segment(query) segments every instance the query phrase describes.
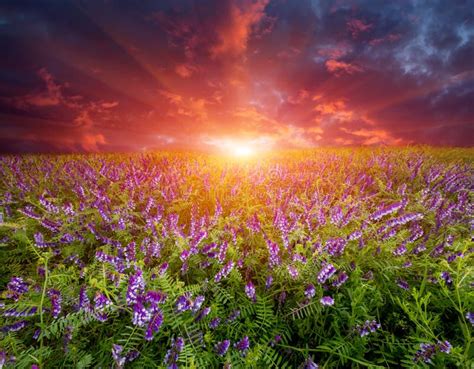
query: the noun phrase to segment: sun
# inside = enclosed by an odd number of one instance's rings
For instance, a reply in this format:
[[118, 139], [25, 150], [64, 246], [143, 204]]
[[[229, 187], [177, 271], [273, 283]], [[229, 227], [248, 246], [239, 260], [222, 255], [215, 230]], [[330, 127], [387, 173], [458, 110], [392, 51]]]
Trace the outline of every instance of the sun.
[[252, 156], [255, 152], [255, 150], [251, 147], [247, 145], [241, 144], [236, 144], [231, 146], [231, 152], [234, 156], [239, 157], [247, 157]]

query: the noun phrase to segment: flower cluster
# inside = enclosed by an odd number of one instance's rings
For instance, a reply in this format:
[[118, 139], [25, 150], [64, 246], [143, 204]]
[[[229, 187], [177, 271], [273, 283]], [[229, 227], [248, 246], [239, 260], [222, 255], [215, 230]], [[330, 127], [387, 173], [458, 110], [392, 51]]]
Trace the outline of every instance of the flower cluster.
[[370, 334], [374, 332], [382, 326], [376, 321], [374, 320], [370, 321], [368, 320], [362, 325], [356, 325], [355, 329], [361, 337], [363, 337]]
[[320, 284], [324, 284], [330, 277], [336, 273], [336, 269], [332, 264], [328, 263], [321, 269], [317, 277], [318, 283]]
[[164, 364], [168, 367], [166, 368], [174, 369], [178, 369], [177, 361], [179, 357], [179, 353], [181, 352], [184, 347], [184, 340], [182, 337], [178, 337], [175, 341], [174, 337], [171, 342], [171, 347], [167, 352], [164, 359]]
[[419, 350], [417, 350], [413, 359], [414, 362], [422, 361], [426, 363], [432, 363], [432, 359], [434, 355], [438, 352], [442, 352], [448, 354], [450, 353], [452, 346], [448, 341], [439, 341], [435, 344], [425, 343], [421, 343]]
[[51, 310], [51, 314], [53, 318], [57, 318], [61, 312], [62, 308], [62, 297], [60, 291], [56, 289], [52, 289], [48, 291], [48, 295], [50, 298], [52, 308]]

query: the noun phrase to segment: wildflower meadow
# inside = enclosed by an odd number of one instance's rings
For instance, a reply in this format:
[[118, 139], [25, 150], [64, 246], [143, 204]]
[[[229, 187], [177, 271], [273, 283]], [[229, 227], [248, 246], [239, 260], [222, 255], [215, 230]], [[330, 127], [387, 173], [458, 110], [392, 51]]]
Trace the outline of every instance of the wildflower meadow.
[[439, 368], [469, 368], [474, 365], [473, 330], [474, 320], [473, 267], [474, 193], [474, 149], [435, 149], [427, 147], [406, 148], [324, 149], [277, 152], [241, 159], [191, 152], [124, 154], [54, 155], [5, 155], [0, 160], [0, 368]]

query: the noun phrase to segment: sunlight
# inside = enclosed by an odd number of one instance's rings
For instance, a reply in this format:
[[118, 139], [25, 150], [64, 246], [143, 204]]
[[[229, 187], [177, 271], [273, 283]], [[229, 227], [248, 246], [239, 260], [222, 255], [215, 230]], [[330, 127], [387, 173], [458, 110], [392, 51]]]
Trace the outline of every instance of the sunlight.
[[254, 154], [255, 154], [255, 150], [251, 147], [247, 145], [243, 144], [234, 144], [236, 145], [231, 145], [230, 150], [233, 155], [233, 156], [240, 157], [248, 157]]
[[272, 147], [273, 143], [268, 137], [261, 137], [246, 139], [239, 139], [224, 137], [207, 138], [204, 142], [211, 147], [213, 147], [216, 152], [220, 152], [222, 155], [242, 160], [244, 160], [260, 156], [262, 154], [269, 151]]

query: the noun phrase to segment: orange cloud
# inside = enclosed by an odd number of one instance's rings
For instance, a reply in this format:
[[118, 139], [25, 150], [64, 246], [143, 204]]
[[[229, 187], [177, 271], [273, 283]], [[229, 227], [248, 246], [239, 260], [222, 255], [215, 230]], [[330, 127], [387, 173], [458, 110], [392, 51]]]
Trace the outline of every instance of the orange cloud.
[[326, 60], [325, 66], [326, 64], [326, 69], [330, 72], [336, 74], [334, 75], [338, 76], [345, 73], [346, 74], [352, 74], [363, 71], [363, 68], [359, 66], [352, 64], [332, 59], [327, 61]]
[[264, 18], [265, 14], [264, 10], [269, 1], [270, 0], [259, 0], [255, 1], [246, 1], [239, 7], [236, 3], [232, 2], [230, 5], [230, 16], [226, 23], [218, 29], [217, 29], [219, 40], [217, 44], [211, 47], [210, 51], [212, 56], [214, 58], [224, 54], [239, 55], [247, 49], [248, 40], [252, 32], [252, 27], [260, 22]]
[[384, 130], [380, 129], [364, 129], [352, 130], [345, 128], [341, 128], [342, 131], [355, 136], [365, 138], [362, 142], [363, 145], [374, 145], [379, 144], [394, 145], [398, 145], [404, 143], [402, 139], [398, 138], [394, 138], [390, 133]]
[[184, 64], [180, 64], [175, 67], [175, 71], [179, 76], [183, 78], [187, 78], [191, 77], [194, 72], [195, 72], [195, 68], [189, 65]]

